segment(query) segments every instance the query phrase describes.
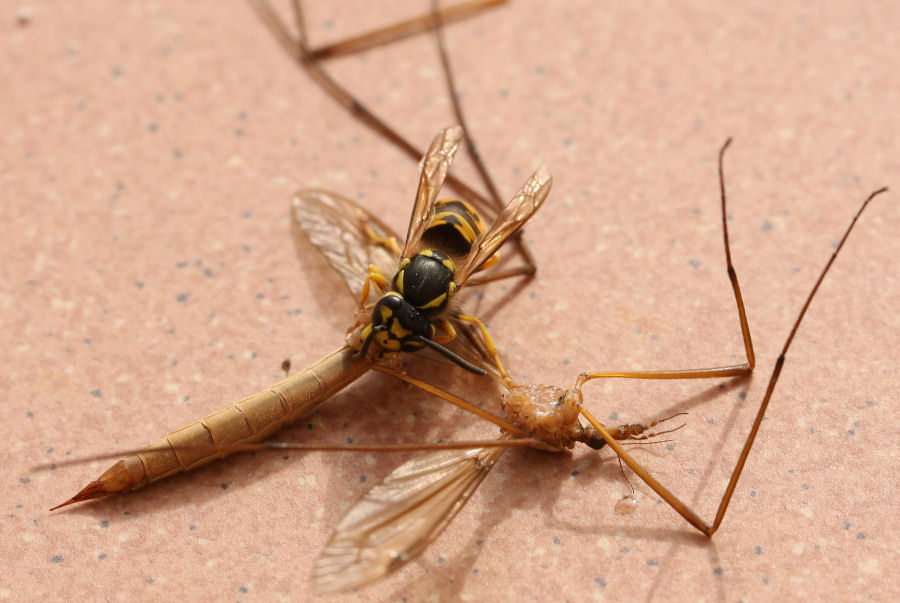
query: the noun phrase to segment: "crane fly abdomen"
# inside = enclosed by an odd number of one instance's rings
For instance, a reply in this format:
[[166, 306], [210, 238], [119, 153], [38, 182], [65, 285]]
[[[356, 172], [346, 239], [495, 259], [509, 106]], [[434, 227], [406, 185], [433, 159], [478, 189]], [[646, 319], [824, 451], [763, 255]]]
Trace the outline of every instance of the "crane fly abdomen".
[[301, 417], [367, 371], [372, 363], [369, 359], [353, 360], [354, 352], [345, 346], [303, 370], [286, 378], [270, 387], [177, 430], [143, 450], [119, 461], [69, 500], [59, 506], [137, 489], [155, 481], [192, 469], [228, 455], [233, 451], [211, 449], [211, 445], [229, 445], [258, 442], [287, 424]]

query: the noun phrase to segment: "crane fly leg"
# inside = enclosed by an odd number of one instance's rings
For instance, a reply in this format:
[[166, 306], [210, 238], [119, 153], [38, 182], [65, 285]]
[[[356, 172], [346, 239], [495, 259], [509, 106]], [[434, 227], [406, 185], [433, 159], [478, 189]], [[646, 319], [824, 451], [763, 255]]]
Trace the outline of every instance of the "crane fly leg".
[[[369, 109], [327, 72], [322, 64], [325, 58], [364, 50], [424, 31], [434, 30], [449, 91], [449, 96], [458, 123], [462, 126], [469, 152], [489, 194], [487, 199], [453, 174], [447, 174], [445, 182], [465, 200], [496, 213], [504, 206], [501, 197], [491, 179], [467, 126], [460, 106], [443, 39], [441, 35], [443, 23], [460, 20], [504, 3], [506, 0], [478, 0], [462, 3], [443, 9], [435, 7], [428, 14], [326, 46], [314, 49], [309, 45], [302, 4], [299, 0], [293, 0], [294, 33], [268, 0], [249, 0], [251, 5], [281, 46], [310, 76], [322, 89], [360, 121], [418, 163], [424, 152], [412, 144], [384, 120]], [[535, 260], [518, 232], [513, 238], [513, 243], [524, 261], [524, 266], [511, 271], [504, 276], [530, 276], [536, 272]]]
[[[437, 9], [437, 14], [432, 11], [386, 26], [378, 28], [328, 44], [319, 46], [309, 51], [312, 58], [319, 60], [358, 53], [425, 32], [438, 29], [443, 25], [472, 17], [482, 12], [506, 3], [507, 0], [472, 0]], [[295, 15], [301, 2], [295, 0]]]
[[[712, 536], [717, 530], [722, 522], [758, 432], [779, 377], [792, 341], [813, 298], [862, 213], [874, 197], [888, 190], [882, 187], [870, 194], [860, 206], [808, 295], [794, 323], [771, 373], [765, 393], [718, 507], [713, 524], [707, 524], [689, 507], [645, 470], [616, 440], [616, 436], [596, 420], [587, 409], [581, 407], [581, 413], [623, 461], [652, 489], [689, 523], [705, 535]], [[575, 388], [579, 389], [584, 382], [592, 378], [611, 377], [662, 379], [715, 377], [734, 372], [742, 367], [723, 367], [719, 369], [703, 369], [692, 371], [670, 371], [623, 373], [604, 373], [582, 374]]]

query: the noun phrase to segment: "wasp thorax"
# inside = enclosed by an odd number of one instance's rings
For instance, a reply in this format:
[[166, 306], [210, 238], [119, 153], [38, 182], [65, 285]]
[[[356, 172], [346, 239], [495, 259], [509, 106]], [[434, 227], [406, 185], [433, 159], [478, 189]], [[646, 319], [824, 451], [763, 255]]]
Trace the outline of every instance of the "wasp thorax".
[[414, 350], [423, 348], [422, 339], [430, 339], [433, 334], [433, 327], [424, 315], [396, 292], [390, 292], [376, 303], [372, 315], [372, 323], [362, 331], [361, 336], [365, 340], [371, 333], [379, 345], [387, 351]]
[[432, 249], [427, 249], [420, 252], [410, 259], [406, 259], [402, 261], [394, 278], [393, 286], [400, 295], [416, 308], [425, 312], [430, 313], [441, 310], [446, 306], [455, 289], [453, 281], [455, 269], [454, 263], [450, 257], [440, 251]]
[[572, 394], [572, 390], [566, 390], [555, 386], [541, 385], [524, 385], [512, 387], [502, 398], [501, 406], [507, 418], [517, 426], [531, 433], [536, 437], [558, 448], [568, 448], [573, 446], [575, 441], [581, 436], [582, 428], [578, 420], [578, 396]]

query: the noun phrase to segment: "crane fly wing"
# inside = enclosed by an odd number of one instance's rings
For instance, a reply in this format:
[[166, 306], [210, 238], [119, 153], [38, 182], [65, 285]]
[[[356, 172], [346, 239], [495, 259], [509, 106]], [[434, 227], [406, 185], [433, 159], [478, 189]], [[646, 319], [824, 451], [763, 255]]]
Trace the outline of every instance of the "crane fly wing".
[[499, 215], [492, 226], [475, 246], [456, 274], [455, 280], [460, 286], [464, 285], [469, 276], [496, 252], [498, 248], [524, 224], [540, 207], [548, 195], [552, 184], [552, 177], [547, 167], [541, 167], [536, 171]]
[[313, 189], [298, 192], [292, 199], [292, 214], [294, 223], [324, 256], [328, 262], [340, 275], [355, 297], [359, 298], [371, 264], [381, 267], [395, 265], [397, 258], [382, 242], [392, 238], [396, 239], [396, 235], [386, 224], [357, 204], [337, 194], [322, 190]]
[[444, 528], [470, 497], [505, 448], [494, 447], [439, 451], [419, 455], [396, 468], [382, 483], [374, 487], [352, 506], [338, 525], [333, 536], [316, 562], [313, 579], [315, 588], [319, 593], [332, 593], [358, 588], [378, 579], [399, 568], [423, 550]]
[[414, 207], [409, 224], [406, 241], [401, 254], [405, 257], [412, 257], [421, 238], [431, 221], [434, 205], [444, 180], [462, 139], [463, 131], [460, 126], [452, 126], [443, 130], [435, 137], [420, 164], [420, 178]]

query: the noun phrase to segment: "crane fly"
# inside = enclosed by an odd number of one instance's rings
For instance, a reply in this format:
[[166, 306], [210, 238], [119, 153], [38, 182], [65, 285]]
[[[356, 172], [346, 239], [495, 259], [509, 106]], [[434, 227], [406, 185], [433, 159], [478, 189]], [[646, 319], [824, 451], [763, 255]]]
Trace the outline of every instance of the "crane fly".
[[[725, 244], [728, 273], [736, 296], [748, 360], [740, 365], [694, 370], [584, 373], [568, 391], [550, 386], [520, 386], [507, 379], [509, 390], [503, 405], [514, 425], [535, 432], [536, 439], [515, 439], [506, 433], [496, 443], [453, 450], [436, 451], [406, 462], [354, 506], [339, 526], [316, 567], [316, 585], [322, 592], [342, 590], [366, 584], [405, 564], [433, 540], [466, 502], [507, 446], [525, 444], [560, 450], [580, 441], [596, 449], [608, 444], [625, 463], [684, 518], [703, 533], [711, 537], [721, 523], [764, 415], [792, 340], [815, 293], [858, 218], [870, 200], [887, 189], [880, 189], [865, 200], [802, 307], [771, 375], [767, 390], [712, 524], [706, 523], [639, 465], [618, 442], [649, 437], [645, 431], [657, 423], [626, 425], [610, 431], [582, 406], [581, 387], [591, 379], [606, 378], [672, 379], [738, 376], [750, 373], [754, 364], [752, 345], [737, 281], [731, 262], [726, 229]], [[366, 356], [367, 348], [377, 338], [360, 324], [361, 350], [345, 349], [340, 361], [374, 364], [375, 358]], [[380, 225], [365, 232], [381, 251], [396, 255], [396, 238]], [[354, 282], [383, 289], [397, 284], [384, 278], [384, 272], [369, 268], [363, 278]], [[333, 194], [310, 190], [306, 197], [336, 207], [350, 202]], [[482, 266], [493, 254], [485, 253], [463, 264], [467, 276]], [[407, 260], [421, 248], [407, 244], [400, 252], [401, 262]], [[553, 418], [550, 430], [534, 422], [535, 417]], [[438, 350], [448, 358], [470, 371], [464, 360]], [[398, 373], [399, 377], [419, 387], [427, 384]], [[190, 444], [174, 445], [173, 450], [191, 451]], [[498, 370], [504, 373], [495, 351], [491, 352]], [[364, 306], [369, 297], [361, 292], [360, 306]], [[579, 413], [589, 422], [585, 427], [578, 420]], [[541, 412], [540, 406], [552, 406], [552, 412]], [[724, 182], [721, 182], [723, 211], [724, 222]], [[416, 211], [408, 232], [413, 233]], [[376, 366], [377, 370], [392, 372], [389, 368]], [[444, 391], [442, 397], [449, 399], [452, 395]], [[417, 194], [417, 208], [422, 197]], [[219, 453], [228, 445], [216, 448]]]
[[[529, 446], [552, 452], [566, 450], [579, 441], [596, 450], [609, 445], [624, 463], [690, 524], [709, 537], [716, 532], [722, 522], [785, 361], [787, 352], [809, 305], [868, 202], [888, 189], [876, 190], [862, 203], [800, 310], [772, 372], [760, 407], [721, 499], [713, 523], [707, 523], [646, 470], [622, 447], [622, 442], [643, 441], [675, 430], [652, 432], [652, 428], [671, 417], [646, 424], [628, 424], [611, 429], [599, 422], [583, 404], [583, 386], [591, 380], [608, 378], [669, 379], [738, 376], [751, 372], [755, 359], [735, 270], [732, 265], [725, 212], [726, 200], [722, 162], [730, 139], [719, 152], [719, 171], [723, 233], [727, 272], [733, 285], [748, 361], [740, 365], [712, 368], [668, 371], [612, 372], [583, 372], [569, 389], [543, 385], [519, 385], [495, 368], [493, 376], [507, 387], [501, 402], [504, 418], [494, 417], [458, 396], [381, 364], [373, 367], [490, 420], [504, 431], [495, 441], [379, 446], [316, 446], [267, 442], [238, 448], [244, 450], [285, 449], [378, 450], [430, 450], [403, 463], [349, 508], [314, 566], [314, 587], [323, 594], [362, 587], [395, 571], [424, 550], [436, 538], [469, 499], [506, 449], [512, 446]], [[626, 497], [616, 505], [616, 512], [625, 513], [634, 510], [634, 497]]]
[[[429, 452], [415, 457], [395, 468], [385, 479], [362, 496], [346, 512], [314, 566], [313, 583], [319, 593], [333, 593], [362, 587], [400, 568], [434, 540], [469, 499], [506, 448], [494, 445]], [[720, 527], [766, 411], [792, 341], [815, 294], [859, 218], [872, 199], [888, 189], [880, 188], [864, 199], [808, 295], [797, 316], [775, 364], [756, 415], [711, 524], [707, 522], [657, 480], [624, 449], [622, 442], [649, 439], [675, 430], [671, 429], [654, 433], [648, 430], [671, 417], [647, 424], [629, 424], [610, 429], [598, 421], [583, 405], [582, 387], [591, 380], [609, 378], [663, 379], [708, 378], [749, 374], [755, 362], [750, 333], [731, 256], [725, 215], [726, 199], [721, 159], [731, 139], [720, 150], [719, 161], [722, 219], [727, 270], [732, 283], [746, 347], [747, 362], [741, 365], [705, 369], [582, 373], [570, 389], [541, 385], [519, 385], [505, 377], [506, 392], [501, 403], [506, 419], [538, 440], [536, 447], [550, 451], [568, 450], [578, 441], [598, 450], [609, 445], [623, 462], [686, 521], [710, 538]], [[396, 374], [404, 381], [458, 405], [459, 398], [406, 375]], [[627, 495], [615, 507], [617, 513], [630, 514], [637, 502]], [[495, 445], [513, 437], [511, 432], [504, 431]], [[587, 420], [587, 426], [580, 423], [579, 416]]]
[[[512, 277], [534, 275], [535, 269], [531, 255], [519, 236], [512, 238], [524, 264], [507, 268], [495, 267], [489, 276], [466, 280], [462, 277], [487, 266], [498, 246], [514, 234], [545, 199], [551, 182], [547, 170], [539, 170], [501, 214], [504, 206], [468, 132], [455, 91], [443, 39], [438, 36], [438, 47], [459, 128], [447, 128], [436, 137], [444, 141], [423, 154], [336, 83], [319, 63], [328, 53], [317, 56], [307, 46], [300, 3], [293, 4], [299, 29], [295, 39], [266, 2], [254, 3], [267, 26], [287, 50], [299, 59], [313, 80], [367, 125], [421, 163], [419, 191], [402, 254], [417, 255], [424, 241], [432, 248], [455, 238], [446, 226], [447, 216], [465, 215], [480, 223], [478, 213], [470, 206], [435, 201], [444, 180], [466, 200], [499, 216], [488, 234], [479, 239], [476, 231], [466, 241], [472, 254], [459, 253], [458, 245], [450, 250], [462, 263], [452, 282], [455, 289]], [[146, 452], [125, 457], [56, 509], [69, 504], [142, 488], [150, 483], [206, 464], [231, 453], [226, 445], [259, 441], [299, 418], [367, 372], [374, 365], [377, 348], [370, 355], [360, 354], [362, 342], [350, 337], [350, 343], [266, 389], [174, 431], [146, 448]], [[293, 221], [334, 267], [363, 306], [368, 297], [363, 295], [365, 285], [385, 286], [384, 272], [372, 271], [370, 267], [384, 269], [397, 262], [396, 252], [400, 238], [375, 216], [342, 196], [319, 190], [301, 191], [293, 200]], [[502, 371], [500, 360], [483, 324], [474, 317], [460, 313], [454, 305], [452, 320], [463, 320], [462, 331], [466, 338], [452, 343], [470, 357], [468, 361], [441, 343], [453, 339], [457, 329], [446, 319], [440, 321], [440, 342], [423, 336], [406, 342], [405, 351], [427, 345], [471, 372], [480, 373], [479, 359], [489, 355]], [[497, 2], [475, 2], [420, 17], [391, 30], [395, 37], [427, 29], [440, 30], [441, 19], [461, 19]], [[490, 195], [488, 201], [447, 171], [464, 133], [467, 148]], [[352, 45], [355, 52], [390, 40], [374, 31]], [[361, 332], [372, 317], [372, 308], [358, 310], [355, 327]], [[487, 346], [486, 351], [467, 327], [477, 324]], [[327, 238], [330, 234], [349, 238], [345, 245]], [[426, 236], [433, 217], [438, 227]]]
[[[762, 405], [767, 405], [771, 395], [781, 367], [790, 344], [790, 341], [798, 327], [801, 320], [810, 301], [821, 281], [821, 276], [813, 291], [810, 295], [802, 311], [796, 321], [791, 331], [791, 334], [788, 340], [785, 344], [783, 351], [776, 367], [776, 371], [771, 378], [770, 384]], [[739, 466], [734, 470], [738, 474], [743, 465], [743, 462], [746, 458], [750, 448], [752, 445], [752, 441], [759, 427], [760, 419], [763, 415], [764, 409], [760, 409], [758, 413], [757, 419], [754, 424], [752, 431], [741, 454], [741, 459], [739, 462]], [[730, 492], [733, 491], [734, 485], [737, 481], [737, 477], [732, 477], [731, 483], [729, 485], [729, 492], [725, 495], [730, 497]], [[619, 374], [610, 374], [601, 375], [611, 377], [618, 376], [622, 377], [631, 375]], [[721, 518], [717, 517], [716, 521], [717, 525], [720, 522]], [[845, 238], [846, 240], [846, 234], [840, 243], [842, 246]], [[449, 521], [451, 517], [447, 517], [447, 521]], [[439, 530], [435, 531], [435, 536], [439, 531]], [[352, 356], [348, 358], [352, 361]], [[724, 510], [722, 510], [722, 514], [724, 515]], [[485, 445], [485, 449], [489, 446]], [[827, 271], [828, 267], [824, 269]], [[854, 223], [856, 220], [854, 217]], [[484, 472], [486, 475], [487, 471]], [[459, 505], [461, 508], [462, 504]], [[837, 252], [835, 252], [836, 257]]]

